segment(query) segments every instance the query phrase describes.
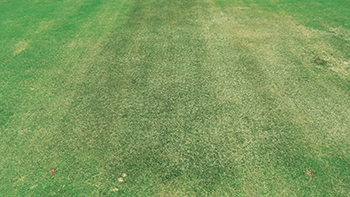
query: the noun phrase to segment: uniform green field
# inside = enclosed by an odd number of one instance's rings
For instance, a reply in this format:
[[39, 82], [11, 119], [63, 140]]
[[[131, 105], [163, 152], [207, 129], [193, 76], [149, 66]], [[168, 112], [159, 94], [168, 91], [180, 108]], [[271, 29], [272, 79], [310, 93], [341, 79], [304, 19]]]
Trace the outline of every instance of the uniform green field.
[[263, 196], [350, 196], [350, 2], [346, 0], [306, 0], [302, 1], [282, 0], [106, 0], [38, 0], [34, 1], [0, 0], [0, 196]]

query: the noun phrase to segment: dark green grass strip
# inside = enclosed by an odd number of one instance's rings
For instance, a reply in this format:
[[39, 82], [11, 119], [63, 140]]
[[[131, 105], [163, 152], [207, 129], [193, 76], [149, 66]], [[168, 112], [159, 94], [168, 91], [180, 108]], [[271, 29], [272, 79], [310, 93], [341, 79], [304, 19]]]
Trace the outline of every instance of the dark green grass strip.
[[[215, 162], [220, 156], [219, 149], [226, 145], [219, 138], [211, 139], [210, 125], [216, 120], [216, 114], [224, 108], [216, 103], [215, 97], [208, 86], [209, 82], [217, 80], [211, 74], [211, 68], [204, 63], [206, 55], [204, 38], [196, 28], [200, 28], [200, 24], [191, 21], [198, 13], [204, 10], [199, 1], [175, 1], [171, 2], [161, 1], [144, 3], [140, 1], [130, 14], [130, 19], [119, 36], [105, 46], [105, 60], [98, 60], [86, 79], [77, 98], [72, 107], [73, 114], [67, 118], [67, 122], [63, 127], [62, 136], [66, 142], [61, 145], [65, 147], [65, 156], [74, 153], [77, 158], [75, 168], [93, 173], [95, 170], [84, 165], [96, 165], [108, 172], [104, 175], [111, 187], [119, 185], [117, 179], [123, 171], [130, 176], [125, 186], [121, 185], [119, 194], [132, 195], [155, 195], [161, 191], [161, 184], [167, 185], [176, 180], [181, 180], [188, 184], [186, 180], [197, 182], [194, 188], [184, 187], [191, 191], [203, 195], [222, 183], [221, 179], [229, 179], [234, 182], [233, 168]], [[84, 160], [89, 155], [93, 155], [90, 160]], [[83, 153], [81, 147], [89, 147]], [[149, 183], [144, 182], [149, 177]], [[148, 185], [153, 184], [154, 188]]]

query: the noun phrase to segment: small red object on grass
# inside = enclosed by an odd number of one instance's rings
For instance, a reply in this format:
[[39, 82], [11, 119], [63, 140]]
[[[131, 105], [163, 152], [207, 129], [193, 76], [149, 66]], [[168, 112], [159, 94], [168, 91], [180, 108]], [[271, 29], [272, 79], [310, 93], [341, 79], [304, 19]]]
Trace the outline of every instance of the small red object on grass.
[[238, 26], [235, 27], [238, 28]]
[[305, 172], [307, 175], [312, 176], [314, 174], [310, 171], [312, 170], [306, 170]]
[[114, 31], [111, 31], [111, 33], [114, 33]]
[[57, 171], [54, 169], [50, 171], [52, 175]]

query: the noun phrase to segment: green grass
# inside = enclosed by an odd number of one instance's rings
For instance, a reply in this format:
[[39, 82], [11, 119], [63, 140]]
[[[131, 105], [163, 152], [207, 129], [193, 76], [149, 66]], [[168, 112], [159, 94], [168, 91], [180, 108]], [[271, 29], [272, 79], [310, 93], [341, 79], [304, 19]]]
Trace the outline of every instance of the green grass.
[[[349, 168], [350, 90], [349, 71], [350, 31], [346, 23], [350, 18], [346, 1], [272, 1], [280, 5], [277, 9], [271, 1], [187, 1], [183, 0], [113, 1], [67, 1], [0, 2], [0, 27], [2, 36], [0, 40], [0, 77], [1, 81], [0, 114], [0, 194], [7, 196], [260, 196], [350, 196], [350, 174]], [[309, 6], [323, 6], [331, 16]], [[123, 173], [127, 175], [122, 183], [118, 181]], [[305, 170], [312, 170], [313, 176], [306, 175]], [[49, 174], [52, 169], [58, 170], [54, 175]]]
[[329, 26], [337, 27], [341, 26], [348, 29], [350, 28], [350, 24], [349, 20], [350, 16], [350, 2], [346, 0], [336, 0], [332, 1], [326, 0], [298, 0], [294, 1], [286, 0], [274, 0], [270, 1], [262, 0], [239, 0], [235, 1], [219, 0], [215, 2], [222, 8], [236, 7], [240, 7], [243, 9], [251, 9], [266, 16], [275, 16], [277, 15], [286, 17], [291, 18], [296, 22], [305, 25], [309, 27], [320, 29], [327, 30]]

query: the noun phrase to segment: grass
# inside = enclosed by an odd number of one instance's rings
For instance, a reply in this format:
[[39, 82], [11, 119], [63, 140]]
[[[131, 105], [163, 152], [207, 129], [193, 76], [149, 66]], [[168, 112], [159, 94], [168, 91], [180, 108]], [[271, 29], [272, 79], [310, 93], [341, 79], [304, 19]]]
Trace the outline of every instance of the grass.
[[[49, 1], [28, 2], [20, 4], [16, 1], [0, 2], [2, 36], [0, 40], [1, 80], [0, 193], [9, 196], [244, 196], [348, 196], [350, 192], [349, 153], [349, 95], [350, 31], [345, 22], [349, 19], [347, 1], [272, 1], [280, 6], [264, 1], [179, 1], [68, 1], [61, 2]], [[326, 9], [333, 15], [326, 15], [309, 6], [323, 6], [327, 3]], [[56, 173], [51, 176], [51, 169], [56, 169]]]
[[262, 0], [251, 0], [225, 1], [221, 1], [219, 0], [215, 3], [222, 8], [235, 7], [239, 7], [242, 9], [251, 9], [265, 16], [282, 16], [293, 19], [294, 22], [302, 24], [306, 26], [318, 29], [328, 30], [329, 26], [336, 27], [343, 26], [341, 27], [349, 29], [350, 25], [348, 20], [350, 16], [349, 11], [349, 2], [345, 0], [327, 1], [329, 0], [307, 0], [303, 1], [277, 0], [270, 1]]

